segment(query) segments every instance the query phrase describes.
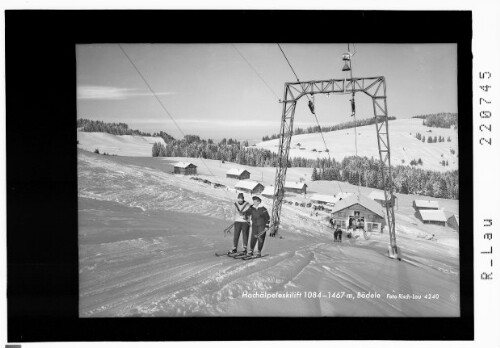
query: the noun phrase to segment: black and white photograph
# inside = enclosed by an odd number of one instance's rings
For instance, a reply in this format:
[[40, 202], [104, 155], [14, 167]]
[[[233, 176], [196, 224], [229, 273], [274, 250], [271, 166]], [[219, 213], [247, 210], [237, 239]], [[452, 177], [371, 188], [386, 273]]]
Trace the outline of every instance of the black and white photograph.
[[222, 346], [299, 347], [305, 344], [373, 347], [438, 346], [453, 341], [472, 347], [494, 347], [498, 342], [497, 218], [498, 198], [497, 84], [500, 47], [495, 37], [499, 25], [493, 20], [500, 8], [485, 0], [453, 7], [439, 0], [407, 6], [353, 3], [276, 6], [276, 2], [237, 5], [180, 3], [98, 4], [91, 0], [81, 8], [67, 8], [55, 2], [46, 7], [8, 3], [4, 12], [5, 54], [5, 133], [6, 157], [5, 244], [4, 268], [6, 282], [0, 284], [0, 311], [7, 315], [0, 339], [7, 347], [51, 345], [113, 346], [203, 345]]
[[79, 316], [85, 317], [297, 316], [304, 317], [460, 317], [459, 186], [458, 117], [457, 94], [457, 44], [386, 44], [340, 43], [336, 44], [236, 43], [218, 44], [76, 44], [77, 78], [77, 120], [79, 293]]

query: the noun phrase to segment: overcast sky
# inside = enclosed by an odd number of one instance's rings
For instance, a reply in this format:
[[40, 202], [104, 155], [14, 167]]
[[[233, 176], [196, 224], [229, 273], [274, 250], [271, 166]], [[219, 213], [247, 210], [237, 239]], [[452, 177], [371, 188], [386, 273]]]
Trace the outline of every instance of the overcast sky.
[[[124, 44], [122, 46], [185, 134], [194, 134], [218, 140], [224, 137], [245, 140], [259, 139], [263, 136], [279, 132], [282, 108], [275, 95], [282, 97], [284, 83], [296, 80], [276, 44], [142, 44]], [[443, 112], [457, 112], [457, 63], [456, 44], [357, 44], [353, 63], [353, 77], [386, 76], [389, 115], [405, 118], [420, 114]], [[78, 117], [114, 122], [125, 122], [132, 128], [150, 132], [163, 130], [177, 138], [181, 135], [117, 44], [100, 44], [96, 45], [80, 45], [76, 46], [77, 68], [77, 97]], [[300, 80], [343, 78], [341, 54], [347, 51], [347, 44], [281, 44]], [[318, 119], [323, 127], [351, 120], [349, 95], [316, 96], [315, 101]], [[307, 99], [300, 99], [296, 112], [295, 125], [299, 127], [314, 125], [315, 121], [306, 105]], [[359, 94], [356, 99], [357, 118], [374, 117], [370, 97]], [[268, 85], [264, 83], [240, 55], [238, 49]]]

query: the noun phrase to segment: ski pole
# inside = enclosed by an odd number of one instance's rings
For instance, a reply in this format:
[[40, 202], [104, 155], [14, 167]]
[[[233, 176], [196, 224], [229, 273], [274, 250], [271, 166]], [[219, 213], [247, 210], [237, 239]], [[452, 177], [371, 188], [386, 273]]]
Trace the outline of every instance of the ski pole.
[[270, 230], [272, 226], [269, 226], [269, 227], [265, 229], [256, 236], [258, 240], [262, 241], [261, 237], [269, 230]]
[[232, 227], [233, 229], [234, 223], [232, 223], [232, 224], [224, 229], [224, 237], [226, 234], [230, 234]]

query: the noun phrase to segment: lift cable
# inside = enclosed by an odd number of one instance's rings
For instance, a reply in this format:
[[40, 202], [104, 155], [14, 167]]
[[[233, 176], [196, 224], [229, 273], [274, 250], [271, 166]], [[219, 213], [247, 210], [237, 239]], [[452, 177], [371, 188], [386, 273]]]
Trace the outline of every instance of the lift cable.
[[359, 169], [358, 149], [357, 142], [357, 123], [355, 105], [355, 87], [353, 81], [352, 60], [352, 56], [357, 52], [354, 52], [351, 56], [350, 51], [350, 46], [348, 42], [348, 50], [351, 59], [349, 61], [350, 72], [351, 82], [352, 97], [351, 101], [352, 115], [350, 115], [354, 117], [354, 124], [355, 146], [355, 153], [356, 157], [355, 160], [357, 165], [358, 171], [357, 170], [358, 182], [357, 187], [358, 193], [358, 195], [360, 195], [360, 191], [359, 187], [361, 182], [361, 177]]
[[280, 100], [280, 99], [276, 93], [274, 91], [264, 79], [252, 65], [245, 57], [237, 47], [233, 44], [231, 44], [232, 46], [241, 57], [255, 73], [259, 78], [266, 86], [276, 98], [276, 99]]
[[[280, 44], [278, 42], [277, 44], [281, 51], [284, 57], [296, 78], [297, 82], [298, 82], [307, 98], [308, 98], [309, 102], [311, 102], [309, 96], [305, 91], [296, 73], [287, 57]], [[330, 163], [333, 165], [333, 163], [332, 159], [330, 155], [330, 150], [329, 150], [324, 137], [323, 132], [318, 119], [316, 113], [311, 111], [314, 116], [319, 129], [319, 132], [322, 138]], [[336, 180], [340, 192], [343, 192], [340, 184], [338, 180]]]
[[359, 169], [358, 149], [357, 142], [357, 129], [356, 122], [357, 124], [355, 112], [354, 115], [353, 113], [355, 125], [354, 123], [355, 139], [355, 149], [356, 161], [358, 169], [357, 175], [358, 177], [358, 183], [357, 185], [358, 195], [360, 195], [360, 191], [359, 187], [361, 183], [361, 181], [360, 183], [361, 177]]
[[301, 87], [301, 88], [305, 94], [308, 100], [308, 101], [312, 101], [311, 100], [308, 94], [306, 94], [305, 90], [302, 85], [296, 73], [287, 57], [280, 44], [278, 42], [277, 44], [282, 53], [290, 68], [295, 76], [297, 81]]
[[[170, 118], [173, 122], [180, 133], [185, 137], [186, 135], [177, 123], [171, 113], [167, 109], [146, 79], [143, 75], [130, 57], [123, 48], [121, 44], [117, 44], [125, 56], [134, 68], [138, 74], [144, 82], [161, 107]], [[210, 174], [215, 177], [215, 176], [206, 163], [202, 157], [200, 159]], [[224, 189], [223, 193], [224, 192], [227, 198], [231, 199], [228, 194]]]

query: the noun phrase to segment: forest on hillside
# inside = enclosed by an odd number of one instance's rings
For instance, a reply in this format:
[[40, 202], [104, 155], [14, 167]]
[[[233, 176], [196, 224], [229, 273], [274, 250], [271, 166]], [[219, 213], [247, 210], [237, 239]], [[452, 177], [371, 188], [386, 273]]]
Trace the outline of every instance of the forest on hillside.
[[151, 136], [151, 134], [137, 130], [131, 129], [129, 127], [126, 123], [107, 123], [102, 121], [79, 118], [77, 121], [77, 128], [81, 128], [81, 131], [86, 132], [100, 132], [107, 133], [115, 135], [130, 135], [147, 136]]
[[[233, 162], [243, 165], [263, 167], [276, 167], [278, 162], [278, 156], [269, 150], [252, 147], [233, 139], [224, 139], [217, 144], [210, 140], [201, 139], [197, 136], [187, 135], [183, 139], [166, 141], [166, 146], [159, 142], [154, 144], [152, 150], [152, 157], [182, 157], [201, 158]], [[314, 168], [311, 180], [336, 180], [372, 188], [383, 188], [383, 183], [381, 175], [381, 163], [378, 159], [363, 157], [349, 156], [339, 162], [334, 159], [308, 159], [301, 157], [294, 157], [289, 159], [288, 167], [299, 167]], [[414, 166], [397, 165], [392, 167], [394, 191], [398, 193], [426, 195], [432, 197], [458, 199], [458, 171], [449, 171], [442, 173], [418, 168]]]
[[[459, 193], [458, 170], [444, 172], [444, 173], [417, 168], [410, 166], [392, 166], [393, 188], [396, 193], [424, 195], [433, 197], [442, 198], [458, 199]], [[363, 157], [350, 156], [345, 158], [340, 162], [333, 161], [330, 166], [322, 167], [314, 167], [311, 180], [332, 180], [345, 182], [349, 182], [350, 184], [373, 188], [383, 189], [384, 185], [382, 177], [382, 165], [379, 159]]]
[[458, 126], [458, 113], [441, 112], [443, 113], [428, 114], [422, 115], [418, 115], [411, 117], [414, 118], [423, 119], [423, 124], [430, 127], [445, 128], [449, 128], [453, 127], [456, 129]]
[[[331, 126], [326, 126], [322, 127], [318, 126], [313, 126], [306, 128], [294, 128], [293, 135], [307, 134], [323, 132], [327, 132], [340, 130], [363, 126], [370, 125], [375, 123], [375, 118], [373, 117], [371, 118], [362, 119], [355, 121], [350, 121]], [[273, 134], [270, 136], [264, 136], [261, 141], [266, 141], [275, 139], [279, 138], [279, 134]], [[394, 120], [397, 118], [391, 116], [387, 118], [390, 120]]]
[[[248, 146], [248, 142], [241, 142], [235, 139], [224, 139], [216, 143], [211, 139], [205, 140], [196, 135], [186, 135], [181, 139], [176, 139], [167, 133], [162, 131], [152, 134], [130, 129], [126, 123], [108, 123], [80, 118], [77, 122], [77, 127], [86, 132], [103, 132], [116, 135], [129, 135], [152, 136], [161, 137], [166, 143], [155, 142], [152, 148], [152, 157], [181, 157], [202, 158], [232, 162], [243, 165], [263, 167], [276, 167], [278, 162], [278, 155], [268, 150]], [[363, 157], [349, 156], [338, 162], [334, 159], [309, 159], [301, 157], [294, 157], [289, 159], [288, 167], [300, 167], [313, 168], [312, 180], [336, 180], [373, 188], [384, 188], [381, 176], [381, 163], [378, 159]], [[419, 162], [411, 166], [396, 165], [392, 167], [394, 191], [398, 193], [418, 194], [441, 198], [458, 199], [458, 170], [444, 172], [444, 173], [421, 169], [415, 166], [423, 164]]]

